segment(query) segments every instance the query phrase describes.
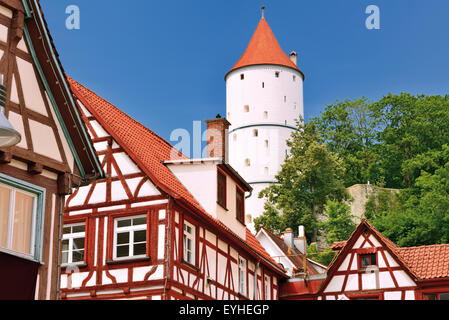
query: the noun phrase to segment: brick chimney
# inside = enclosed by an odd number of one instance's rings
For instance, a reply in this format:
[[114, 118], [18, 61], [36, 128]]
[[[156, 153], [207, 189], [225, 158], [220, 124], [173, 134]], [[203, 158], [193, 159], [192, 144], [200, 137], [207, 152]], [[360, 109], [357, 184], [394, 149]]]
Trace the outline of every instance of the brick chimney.
[[224, 162], [228, 163], [228, 130], [231, 124], [224, 118], [219, 115], [214, 119], [205, 121], [207, 125], [207, 157], [212, 158], [221, 158]]

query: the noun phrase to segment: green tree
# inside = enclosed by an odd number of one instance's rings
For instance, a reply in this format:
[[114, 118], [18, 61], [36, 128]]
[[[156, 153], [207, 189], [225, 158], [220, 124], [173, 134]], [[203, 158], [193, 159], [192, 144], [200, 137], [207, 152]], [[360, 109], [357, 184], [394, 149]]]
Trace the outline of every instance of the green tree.
[[351, 213], [350, 206], [345, 202], [338, 201], [334, 201], [328, 200], [325, 211], [327, 215], [327, 220], [321, 224], [322, 227], [327, 237], [328, 244], [331, 244], [337, 241], [344, 241], [348, 240], [352, 233], [355, 229], [356, 225], [353, 219], [354, 218]]
[[253, 221], [257, 229], [262, 225], [277, 233], [289, 226], [295, 230], [300, 225], [305, 225], [308, 239], [316, 241], [318, 234], [319, 224], [317, 219], [319, 214], [323, 213], [327, 200], [345, 200], [347, 196], [343, 181], [344, 169], [341, 161], [336, 154], [329, 152], [318, 133], [317, 128], [313, 122], [305, 125], [300, 119], [297, 123], [298, 128], [292, 135], [287, 144], [290, 148], [290, 152], [276, 177], [277, 183], [263, 190], [259, 196], [267, 199], [264, 213]]

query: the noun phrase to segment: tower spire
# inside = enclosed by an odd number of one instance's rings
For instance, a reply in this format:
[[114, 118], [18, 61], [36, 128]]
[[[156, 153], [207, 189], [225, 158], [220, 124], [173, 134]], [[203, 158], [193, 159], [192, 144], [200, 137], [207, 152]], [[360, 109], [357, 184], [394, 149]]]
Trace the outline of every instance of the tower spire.
[[262, 9], [262, 19], [266, 18], [264, 16], [265, 8], [266, 8], [264, 4], [261, 9]]

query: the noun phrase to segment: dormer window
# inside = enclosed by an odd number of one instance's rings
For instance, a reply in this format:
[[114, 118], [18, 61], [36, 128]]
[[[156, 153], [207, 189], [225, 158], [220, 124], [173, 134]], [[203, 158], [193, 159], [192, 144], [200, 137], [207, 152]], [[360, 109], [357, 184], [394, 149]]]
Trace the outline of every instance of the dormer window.
[[226, 208], [226, 176], [220, 172], [218, 172], [217, 177], [217, 203], [224, 208]]

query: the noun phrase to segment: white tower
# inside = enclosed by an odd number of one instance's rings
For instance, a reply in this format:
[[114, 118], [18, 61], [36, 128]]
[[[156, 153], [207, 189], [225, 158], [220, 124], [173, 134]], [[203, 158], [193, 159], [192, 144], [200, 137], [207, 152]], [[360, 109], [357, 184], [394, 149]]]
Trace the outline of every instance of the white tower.
[[254, 189], [251, 197], [246, 200], [247, 225], [254, 232], [253, 219], [263, 213], [265, 200], [258, 198], [259, 192], [271, 184], [275, 182], [275, 176], [279, 171], [288, 151], [286, 143], [292, 133], [296, 128], [296, 119], [303, 115], [303, 86], [304, 76], [297, 66], [297, 55], [294, 51], [288, 57], [281, 48], [263, 15], [259, 24], [245, 52], [238, 62], [227, 74], [225, 78], [227, 91], [227, 117], [231, 125], [229, 129], [229, 162]]

